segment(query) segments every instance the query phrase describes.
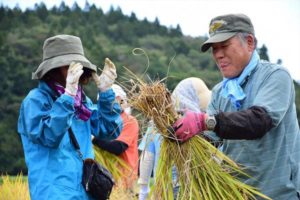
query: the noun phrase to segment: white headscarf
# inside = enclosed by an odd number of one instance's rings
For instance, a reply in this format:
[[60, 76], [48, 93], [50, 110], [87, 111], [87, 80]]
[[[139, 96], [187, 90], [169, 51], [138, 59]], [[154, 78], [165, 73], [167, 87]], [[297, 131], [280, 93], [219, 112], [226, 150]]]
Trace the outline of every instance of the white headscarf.
[[206, 110], [211, 97], [211, 91], [208, 89], [206, 85], [200, 78], [191, 77], [185, 79], [178, 83], [172, 94], [172, 98], [176, 109], [178, 110], [182, 110], [186, 109], [198, 112], [200, 111], [205, 112]]
[[115, 84], [113, 84], [112, 87], [111, 87], [114, 92], [116, 97], [120, 97], [123, 102], [121, 105], [122, 110], [126, 113], [129, 114], [131, 114], [131, 109], [129, 105], [128, 104], [127, 100], [127, 96], [125, 92], [119, 85]]

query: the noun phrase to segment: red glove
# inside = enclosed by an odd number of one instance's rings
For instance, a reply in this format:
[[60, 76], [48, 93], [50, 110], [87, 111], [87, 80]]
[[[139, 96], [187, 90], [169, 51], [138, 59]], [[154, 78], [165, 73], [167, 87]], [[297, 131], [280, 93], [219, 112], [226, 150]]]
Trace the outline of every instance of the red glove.
[[205, 130], [206, 130], [206, 123], [205, 125], [206, 114], [201, 112], [197, 113], [192, 111], [186, 111], [183, 117], [179, 119], [174, 123], [173, 128], [175, 131], [175, 135], [178, 140], [182, 142], [184, 142], [186, 141], [195, 135]]

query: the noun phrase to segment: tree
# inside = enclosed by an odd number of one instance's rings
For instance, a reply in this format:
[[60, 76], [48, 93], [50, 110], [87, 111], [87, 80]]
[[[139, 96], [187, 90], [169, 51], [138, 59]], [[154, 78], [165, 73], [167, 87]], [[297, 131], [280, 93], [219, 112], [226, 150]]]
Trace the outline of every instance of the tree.
[[258, 51], [261, 59], [268, 61], [269, 61], [268, 51], [267, 47], [263, 44], [262, 46]]
[[90, 10], [90, 5], [87, 0], [85, 1], [85, 5], [83, 11], [85, 12], [89, 12]]
[[129, 18], [129, 21], [132, 22], [136, 22], [137, 21], [137, 17], [136, 17], [135, 13], [131, 12], [131, 14]]
[[38, 17], [43, 21], [45, 21], [48, 15], [48, 11], [45, 4], [44, 3], [44, 2], [39, 3], [41, 4], [35, 4], [34, 8], [36, 12]]
[[278, 59], [276, 63], [279, 65], [283, 64], [282, 63], [282, 59]]
[[114, 10], [113, 6], [111, 6], [107, 16], [107, 20], [109, 24], [112, 24], [120, 22], [118, 21], [124, 19], [124, 16], [120, 7], [119, 8], [118, 6], [116, 10]]

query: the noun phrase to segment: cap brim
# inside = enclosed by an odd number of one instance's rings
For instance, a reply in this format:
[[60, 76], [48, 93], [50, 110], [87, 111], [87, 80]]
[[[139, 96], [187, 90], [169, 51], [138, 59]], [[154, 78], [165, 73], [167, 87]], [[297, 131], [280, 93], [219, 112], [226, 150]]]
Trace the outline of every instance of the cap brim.
[[231, 38], [232, 37], [238, 33], [236, 32], [227, 32], [225, 33], [218, 33], [215, 35], [211, 37], [206, 41], [202, 44], [201, 49], [202, 52], [206, 52], [211, 46], [214, 43], [222, 42], [227, 40]]
[[81, 63], [84, 67], [88, 68], [96, 72], [97, 71], [97, 67], [94, 65], [88, 60], [83, 56], [79, 54], [66, 54], [68, 55], [57, 56], [44, 61], [40, 64], [37, 70], [33, 73], [32, 74], [32, 79], [41, 79], [46, 73], [55, 68], [57, 68], [63, 66], [70, 65], [70, 64], [72, 61]]

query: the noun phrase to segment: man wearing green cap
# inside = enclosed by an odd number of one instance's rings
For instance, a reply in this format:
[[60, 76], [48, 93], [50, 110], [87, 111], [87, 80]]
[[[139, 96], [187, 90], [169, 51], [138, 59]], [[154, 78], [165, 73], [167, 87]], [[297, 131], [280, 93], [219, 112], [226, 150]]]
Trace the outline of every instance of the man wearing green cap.
[[[91, 140], [91, 133], [96, 137], [113, 139], [117, 137], [122, 129], [122, 121], [120, 116], [121, 108], [115, 101], [115, 95], [111, 88], [114, 81], [117, 76], [114, 64], [107, 57], [102, 74], [99, 77], [96, 73], [97, 67], [90, 62], [85, 56], [80, 38], [70, 35], [56, 35], [45, 40], [43, 48], [43, 60], [35, 72], [33, 73], [32, 78], [40, 81], [38, 87], [31, 90], [22, 103], [18, 123], [18, 131], [21, 137], [28, 171], [28, 177], [30, 196], [32, 200], [54, 199], [71, 200], [78, 199], [83, 200], [88, 199], [92, 199], [85, 191], [81, 183], [83, 163], [72, 143], [67, 130], [72, 129], [80, 148], [83, 158], [94, 158], [93, 150]], [[87, 84], [91, 78], [93, 78], [99, 90], [99, 100], [95, 106], [83, 91], [82, 85]]]
[[266, 195], [275, 200], [299, 200], [300, 184], [300, 132], [296, 114], [295, 97], [295, 92], [292, 78], [287, 70], [281, 66], [260, 60], [256, 47], [257, 42], [251, 20], [245, 14], [229, 14], [216, 17], [211, 20], [209, 27], [210, 38], [202, 45], [201, 50], [204, 52], [211, 48], [213, 56], [218, 67], [223, 76], [223, 80], [213, 88], [211, 100], [207, 113], [186, 111], [184, 116], [173, 124], [177, 139], [184, 141], [205, 130], [209, 130], [212, 135], [216, 135], [222, 140], [223, 144], [220, 149], [243, 167], [250, 177], [239, 177], [243, 182], [257, 188]]

